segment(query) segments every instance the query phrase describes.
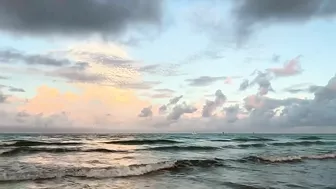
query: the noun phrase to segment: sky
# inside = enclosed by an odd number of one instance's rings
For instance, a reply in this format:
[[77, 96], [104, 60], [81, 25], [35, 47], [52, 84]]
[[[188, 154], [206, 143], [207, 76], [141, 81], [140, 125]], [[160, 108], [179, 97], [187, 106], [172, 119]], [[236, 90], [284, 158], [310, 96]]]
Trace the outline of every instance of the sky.
[[1, 0], [0, 8], [0, 132], [225, 132], [240, 132], [291, 133], [304, 132], [325, 133], [336, 132], [336, 65], [334, 61], [334, 49], [336, 49], [336, 2], [329, 0], [239, 0], [155, 0], [129, 0], [125, 1], [111, 0], [51, 0], [42, 3], [38, 0]]

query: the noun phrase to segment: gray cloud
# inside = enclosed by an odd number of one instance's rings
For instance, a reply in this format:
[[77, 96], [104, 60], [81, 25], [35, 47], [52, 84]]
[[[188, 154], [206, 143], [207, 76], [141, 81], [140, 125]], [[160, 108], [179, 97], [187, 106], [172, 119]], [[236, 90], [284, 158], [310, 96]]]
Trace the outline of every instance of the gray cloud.
[[159, 107], [159, 114], [163, 114], [166, 113], [167, 109], [168, 109], [167, 105], [163, 105]]
[[185, 114], [189, 114], [193, 113], [197, 111], [197, 108], [194, 107], [190, 105], [187, 105], [184, 101], [182, 104], [176, 105], [168, 115], [167, 118], [169, 120], [178, 120]]
[[17, 117], [23, 118], [21, 117], [25, 118], [23, 117], [28, 117], [32, 116], [24, 111], [22, 111], [17, 113]]
[[8, 90], [11, 92], [25, 92], [25, 90], [21, 88], [10, 87]]
[[225, 119], [228, 120], [226, 121], [231, 123], [237, 121], [238, 119], [238, 117], [237, 116], [240, 111], [240, 109], [239, 105], [233, 105], [235, 106], [231, 106], [223, 109], [223, 110], [225, 113]]
[[172, 94], [176, 91], [169, 89], [155, 89], [153, 90], [157, 93], [153, 94], [146, 94], [144, 95], [152, 98], [170, 98], [174, 95]]
[[140, 26], [160, 26], [163, 8], [163, 4], [161, 0], [153, 1], [144, 1], [136, 0], [120, 1], [116, 0], [104, 1], [82, 0], [64, 1], [50, 1], [42, 3], [38, 0], [30, 0], [29, 2], [24, 0], [4, 0], [0, 2], [0, 30], [14, 33], [40, 35], [75, 35], [77, 36], [99, 34], [104, 37], [115, 36], [125, 33], [131, 29], [136, 29]]
[[226, 79], [228, 77], [216, 77], [206, 76], [202, 76], [194, 79], [188, 79], [185, 81], [189, 82], [189, 85], [198, 87], [211, 85], [213, 83], [217, 81]]
[[147, 107], [143, 108], [138, 116], [139, 117], [151, 117], [153, 115], [152, 110], [152, 106]]
[[69, 60], [65, 59], [57, 59], [51, 56], [47, 55], [42, 55], [26, 54], [22, 52], [15, 50], [7, 49], [9, 50], [0, 50], [0, 62], [8, 64], [17, 63], [23, 63], [29, 65], [35, 65], [54, 66], [58, 67], [63, 66], [70, 65], [71, 63]]
[[173, 105], [179, 102], [181, 98], [182, 100], [183, 96], [184, 95], [180, 95], [180, 96], [175, 97], [169, 100], [168, 106], [169, 105]]
[[335, 16], [336, 10], [336, 2], [327, 0], [283, 0], [280, 2], [277, 0], [242, 0], [240, 1], [234, 1], [234, 6], [233, 13], [236, 23], [237, 35], [240, 42], [242, 42], [247, 39], [254, 30], [261, 26], [267, 26], [272, 24], [281, 23], [303, 23], [315, 19], [327, 18], [330, 17]]
[[326, 86], [322, 87], [315, 87], [315, 90], [311, 90], [314, 94], [314, 99], [300, 99], [296, 98], [274, 99], [262, 96], [253, 95], [244, 99], [245, 103], [245, 107], [250, 113], [249, 117], [244, 120], [248, 120], [251, 124], [262, 124], [272, 126], [272, 125], [280, 127], [300, 127], [313, 126], [317, 127], [328, 126], [333, 126], [336, 121], [336, 76], [331, 78]]
[[258, 71], [257, 74], [257, 76], [249, 83], [249, 87], [251, 87], [255, 85], [256, 84], [258, 84], [259, 88], [258, 94], [261, 95], [266, 95], [270, 91], [274, 92], [274, 89], [272, 88], [270, 80], [273, 78], [266, 72], [265, 73], [263, 72]]
[[4, 103], [7, 99], [7, 96], [5, 95], [0, 91], [0, 103]]
[[9, 79], [9, 77], [3, 76], [0, 75], [0, 79], [5, 80]]
[[77, 65], [65, 67], [49, 72], [46, 73], [47, 76], [59, 77], [64, 78], [70, 82], [74, 82], [93, 83], [99, 83], [103, 81], [106, 81], [106, 77], [100, 74], [91, 73], [85, 72], [87, 65], [86, 63], [80, 63]]
[[245, 79], [246, 80], [242, 80], [244, 81], [240, 84], [239, 89], [241, 91], [242, 91], [246, 90], [249, 86], [249, 80]]
[[318, 86], [316, 86], [310, 83], [302, 83], [298, 84], [292, 85], [283, 89], [284, 92], [286, 92], [294, 94], [304, 92], [312, 93], [318, 90]]
[[75, 50], [64, 51], [67, 53], [80, 56], [86, 59], [88, 59], [94, 62], [102, 64], [109, 66], [118, 67], [131, 67], [131, 63], [132, 65], [135, 61], [128, 59], [123, 58], [118, 56], [112, 55], [107, 55], [102, 53], [94, 52], [83, 51]]
[[148, 65], [137, 68], [138, 71], [144, 73], [155, 75], [166, 76], [179, 76], [184, 74], [179, 73], [178, 69], [179, 67], [179, 65], [177, 64], [151, 64], [153, 65]]
[[2, 88], [6, 88], [9, 90], [7, 91], [14, 92], [25, 92], [25, 90], [21, 88], [17, 88], [12, 86], [2, 85], [0, 83], [0, 90]]
[[183, 95], [179, 95], [181, 96], [178, 96], [171, 98], [167, 104], [165, 105], [161, 105], [163, 106], [159, 107], [159, 114], [163, 114], [166, 113], [169, 108], [173, 105], [177, 104], [183, 97]]
[[204, 107], [203, 105], [202, 113], [202, 117], [209, 117], [213, 116], [214, 111], [219, 107], [223, 106], [223, 105], [227, 99], [227, 97], [223, 94], [221, 90], [217, 90], [215, 93], [215, 97], [214, 101], [208, 100], [206, 101]]

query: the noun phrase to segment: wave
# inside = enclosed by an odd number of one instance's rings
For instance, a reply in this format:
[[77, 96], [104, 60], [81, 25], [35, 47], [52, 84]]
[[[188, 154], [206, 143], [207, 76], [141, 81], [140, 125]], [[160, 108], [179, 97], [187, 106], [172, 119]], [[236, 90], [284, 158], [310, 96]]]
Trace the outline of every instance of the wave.
[[113, 144], [130, 145], [143, 145], [160, 144], [171, 144], [180, 143], [179, 141], [164, 139], [155, 139], [151, 140], [124, 140], [114, 141], [104, 142], [104, 143], [109, 144]]
[[156, 147], [148, 148], [145, 150], [162, 151], [209, 151], [218, 150], [221, 148], [209, 146], [159, 146], [161, 147]]
[[231, 142], [231, 140], [229, 139], [214, 139], [209, 141], [218, 142]]
[[19, 181], [29, 180], [46, 179], [50, 179], [66, 177], [74, 177], [97, 178], [95, 179], [103, 178], [126, 177], [138, 176], [156, 173], [162, 171], [181, 171], [190, 168], [200, 167], [201, 168], [210, 168], [216, 166], [225, 166], [222, 159], [200, 159], [198, 160], [186, 160], [168, 161], [149, 164], [138, 164], [126, 166], [116, 167], [89, 168], [85, 167], [75, 168], [52, 168], [54, 169], [40, 167], [40, 168], [37, 167], [33, 169], [34, 171], [27, 172], [24, 174], [20, 174], [16, 171], [6, 171], [0, 175], [0, 182]]
[[293, 142], [277, 143], [269, 143], [269, 145], [278, 146], [303, 146], [320, 145], [335, 145], [336, 143], [336, 142], [332, 142], [316, 141], [301, 141], [299, 142]]
[[25, 154], [44, 153], [60, 153], [79, 152], [91, 152], [110, 153], [118, 153], [125, 152], [127, 151], [122, 151], [106, 149], [102, 148], [90, 149], [72, 148], [41, 148], [23, 147], [18, 147], [1, 153], [0, 155], [3, 156], [11, 156]]
[[322, 138], [321, 137], [313, 136], [303, 136], [305, 137], [296, 138], [299, 140], [321, 140]]
[[270, 141], [274, 141], [273, 139], [265, 138], [257, 137], [259, 138], [237, 138], [231, 139], [231, 141], [244, 142], [254, 142], [252, 141], [257, 142]]
[[259, 148], [267, 146], [266, 144], [260, 143], [253, 143], [251, 144], [244, 144], [236, 145], [240, 148], [251, 148], [251, 147], [255, 148]]
[[20, 147], [27, 146], [35, 146], [52, 145], [62, 146], [73, 145], [81, 145], [84, 143], [72, 142], [47, 142], [37, 141], [21, 140], [15, 140], [10, 142], [14, 142], [15, 143], [5, 144], [0, 145], [3, 146], [16, 146]]
[[291, 142], [273, 143], [257, 143], [245, 144], [241, 144], [234, 146], [235, 145], [225, 146], [225, 148], [244, 148], [242, 149], [249, 148], [262, 148], [268, 146], [284, 147], [295, 146], [304, 146], [321, 145], [335, 145], [336, 143], [336, 142], [332, 142], [316, 141], [302, 141], [298, 142]]
[[276, 157], [265, 157], [253, 156], [249, 156], [238, 161], [242, 162], [246, 162], [248, 161], [256, 163], [293, 163], [302, 162], [305, 160], [321, 160], [336, 159], [336, 154], [334, 153], [327, 153], [329, 154], [313, 155], [299, 156], [294, 156]]
[[[238, 189], [264, 189], [266, 188], [262, 187], [253, 186], [245, 184], [230, 182], [223, 182], [222, 184], [231, 188]], [[274, 189], [272, 188], [267, 188], [270, 189]]]

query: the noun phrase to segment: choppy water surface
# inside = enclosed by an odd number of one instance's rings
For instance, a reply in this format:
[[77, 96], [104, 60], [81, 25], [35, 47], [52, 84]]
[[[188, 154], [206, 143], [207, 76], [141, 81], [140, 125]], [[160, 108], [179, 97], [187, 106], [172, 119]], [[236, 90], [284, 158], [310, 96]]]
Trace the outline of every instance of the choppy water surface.
[[213, 188], [248, 189], [270, 188], [275, 189], [298, 188], [327, 189], [336, 188], [336, 135], [248, 135], [199, 134], [195, 135], [187, 134], [135, 134], [87, 135], [23, 135], [5, 134], [0, 136], [0, 189], [34, 189], [38, 188], [63, 189], [81, 189], [85, 188], [110, 189], [136, 189], [148, 188], [163, 189], [167, 188], [182, 189], [190, 188], [197, 189]]

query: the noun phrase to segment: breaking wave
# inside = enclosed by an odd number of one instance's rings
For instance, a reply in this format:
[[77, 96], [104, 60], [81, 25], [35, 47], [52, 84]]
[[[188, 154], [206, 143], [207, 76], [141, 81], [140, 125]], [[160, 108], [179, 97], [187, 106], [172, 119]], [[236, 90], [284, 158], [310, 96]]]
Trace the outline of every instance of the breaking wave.
[[144, 175], [154, 173], [161, 171], [180, 171], [184, 169], [199, 167], [202, 168], [208, 168], [212, 167], [225, 166], [222, 159], [201, 159], [199, 160], [180, 160], [169, 162], [161, 162], [150, 164], [138, 164], [127, 166], [114, 167], [94, 168], [81, 167], [79, 168], [52, 168], [54, 169], [39, 167], [35, 167], [33, 170], [20, 174], [16, 171], [6, 171], [0, 174], [0, 182], [17, 181], [31, 180], [46, 179], [50, 179], [66, 177], [76, 177], [95, 178], [99, 179], [100, 178], [127, 177]]
[[109, 144], [113, 144], [130, 145], [143, 145], [160, 144], [171, 144], [180, 143], [179, 141], [164, 139], [156, 139], [152, 140], [122, 140], [114, 141], [104, 142], [104, 143]]
[[253, 156], [249, 156], [238, 161], [242, 162], [246, 162], [248, 161], [258, 163], [293, 163], [302, 162], [305, 160], [321, 160], [336, 159], [336, 154], [334, 153], [327, 153], [329, 154], [313, 155], [309, 155], [303, 156], [305, 155], [299, 156], [300, 155], [294, 156], [275, 157], [265, 157]]
[[18, 147], [1, 153], [1, 156], [11, 156], [25, 154], [44, 153], [60, 153], [79, 152], [93, 152], [108, 153], [112, 153], [125, 152], [127, 151], [122, 151], [106, 149], [102, 148], [90, 149], [72, 148], [41, 148], [23, 147]]
[[51, 145], [64, 146], [77, 145], [81, 145], [84, 143], [72, 142], [47, 142], [37, 141], [21, 140], [17, 140], [13, 141], [9, 141], [14, 143], [7, 144], [3, 144], [0, 146], [15, 146], [19, 147], [28, 146], [38, 146]]
[[167, 161], [149, 164], [135, 164], [127, 166], [110, 167], [54, 167], [50, 168], [46, 167], [40, 167], [36, 166], [31, 169], [24, 169], [24, 172], [20, 171], [7, 169], [0, 174], [0, 182], [24, 181], [27, 180], [36, 180], [51, 179], [67, 177], [77, 177], [101, 179], [106, 178], [124, 177], [143, 176], [141, 175], [157, 174], [162, 171], [176, 172], [192, 170], [196, 168], [201, 168], [205, 169], [217, 167], [223, 167], [227, 168], [231, 166], [224, 163], [235, 162], [244, 163], [248, 162], [257, 163], [294, 163], [301, 162], [305, 160], [319, 160], [336, 159], [336, 153], [330, 153], [328, 154], [316, 155], [298, 156], [270, 157], [249, 156], [241, 159], [233, 160], [227, 160], [215, 158], [213, 159], [189, 159], [173, 161]]

